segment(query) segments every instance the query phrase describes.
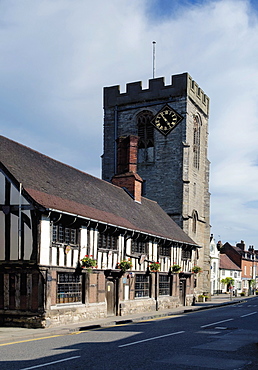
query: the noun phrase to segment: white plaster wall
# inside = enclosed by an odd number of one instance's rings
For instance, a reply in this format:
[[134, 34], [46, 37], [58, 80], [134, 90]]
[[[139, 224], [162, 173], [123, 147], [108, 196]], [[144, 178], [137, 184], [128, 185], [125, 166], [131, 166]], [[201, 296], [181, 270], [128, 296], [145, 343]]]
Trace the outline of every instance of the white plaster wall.
[[81, 248], [80, 259], [82, 259], [87, 253], [87, 228], [84, 226], [83, 226], [80, 231], [80, 240]]
[[39, 254], [40, 256], [39, 260], [39, 264], [44, 265], [49, 265], [49, 261], [50, 255], [49, 257], [50, 251], [51, 233], [50, 224], [50, 220], [47, 216], [42, 216], [40, 224], [41, 233], [40, 231], [40, 250]]

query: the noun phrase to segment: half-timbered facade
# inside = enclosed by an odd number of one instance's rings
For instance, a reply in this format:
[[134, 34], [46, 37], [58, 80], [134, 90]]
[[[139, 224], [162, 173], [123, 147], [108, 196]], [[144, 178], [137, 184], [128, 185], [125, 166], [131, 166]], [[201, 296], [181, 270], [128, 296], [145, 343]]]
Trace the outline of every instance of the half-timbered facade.
[[[198, 263], [198, 247], [160, 207], [157, 203], [140, 196], [137, 182], [134, 194], [125, 189], [94, 177], [61, 163], [0, 135], [0, 324], [40, 327], [80, 321], [112, 315], [124, 315], [130, 313], [183, 305], [192, 305], [197, 276], [192, 273], [192, 267]], [[90, 271], [82, 266], [81, 259], [86, 256], [96, 263]], [[130, 261], [132, 266], [125, 271], [120, 268], [121, 261]], [[179, 265], [181, 269], [175, 274], [171, 269], [171, 265]], [[153, 272], [150, 265], [158, 261], [159, 268]], [[140, 183], [141, 182], [133, 170], [133, 178]], [[113, 182], [121, 181], [121, 177]]]

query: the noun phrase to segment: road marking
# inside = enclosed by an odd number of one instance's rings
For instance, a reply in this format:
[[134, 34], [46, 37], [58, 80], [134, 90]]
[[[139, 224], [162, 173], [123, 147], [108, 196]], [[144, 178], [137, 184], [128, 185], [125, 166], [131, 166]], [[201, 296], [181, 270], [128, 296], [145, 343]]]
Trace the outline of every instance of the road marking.
[[18, 341], [6, 343], [0, 344], [0, 346], [4, 346], [9, 345], [22, 343], [34, 341], [46, 339], [58, 337], [63, 336], [65, 335], [53, 335], [51, 336], [36, 338], [25, 340]]
[[246, 314], [241, 316], [241, 318], [245, 317], [256, 314], [258, 312], [251, 312], [253, 313]]
[[67, 361], [78, 358], [82, 357], [80, 356], [74, 356], [69, 358], [68, 358], [55, 361], [43, 364], [30, 367], [19, 369], [22, 370], [26, 370], [35, 369], [40, 367], [44, 367], [50, 365], [62, 362]]
[[201, 326], [201, 328], [203, 328], [215, 325], [221, 323], [231, 321], [234, 319], [232, 318], [230, 319], [229, 319], [217, 322], [205, 325]]
[[174, 335], [180, 334], [186, 332], [184, 331], [178, 331], [180, 332], [171, 333], [159, 336], [146, 339], [134, 342], [129, 343], [122, 345], [118, 346], [119, 348], [129, 346], [136, 344], [145, 342], [153, 340], [162, 338]]

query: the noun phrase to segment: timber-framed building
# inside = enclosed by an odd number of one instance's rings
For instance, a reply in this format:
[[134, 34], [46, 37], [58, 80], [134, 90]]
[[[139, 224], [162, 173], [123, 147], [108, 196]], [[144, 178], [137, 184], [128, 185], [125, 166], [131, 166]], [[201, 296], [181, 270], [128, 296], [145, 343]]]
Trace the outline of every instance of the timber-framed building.
[[[131, 313], [192, 304], [194, 297], [194, 287], [196, 278], [192, 271], [193, 266], [198, 264], [198, 246], [167, 214], [156, 202], [141, 196], [142, 180], [136, 171], [137, 163], [135, 148], [137, 137], [120, 138], [118, 145], [120, 152], [120, 169], [113, 179], [113, 184], [97, 178], [57, 161], [7, 138], [0, 136], [0, 324], [33, 327], [45, 327], [103, 317], [110, 315], [123, 315]], [[90, 272], [82, 266], [82, 260], [86, 255], [97, 263]], [[130, 261], [132, 266], [124, 272], [119, 267], [123, 260]], [[152, 272], [150, 268], [154, 262], [159, 262], [158, 272]], [[175, 273], [170, 268], [174, 265], [180, 265], [180, 271]]]

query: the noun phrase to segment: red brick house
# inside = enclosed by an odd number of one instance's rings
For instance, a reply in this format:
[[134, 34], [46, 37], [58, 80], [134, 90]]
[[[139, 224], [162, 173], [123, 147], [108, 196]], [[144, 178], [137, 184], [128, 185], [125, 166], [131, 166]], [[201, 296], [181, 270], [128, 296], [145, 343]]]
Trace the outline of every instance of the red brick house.
[[255, 248], [251, 246], [246, 250], [244, 240], [234, 246], [230, 245], [227, 241], [220, 249], [221, 254], [226, 254], [242, 271], [241, 275], [242, 283], [242, 291], [248, 294], [253, 294], [255, 290], [256, 286], [258, 286], [258, 251], [253, 249]]

